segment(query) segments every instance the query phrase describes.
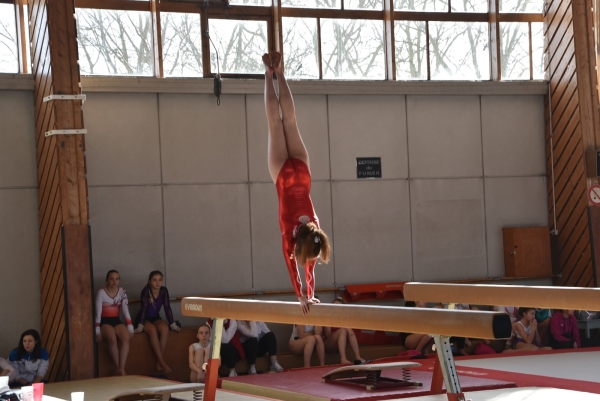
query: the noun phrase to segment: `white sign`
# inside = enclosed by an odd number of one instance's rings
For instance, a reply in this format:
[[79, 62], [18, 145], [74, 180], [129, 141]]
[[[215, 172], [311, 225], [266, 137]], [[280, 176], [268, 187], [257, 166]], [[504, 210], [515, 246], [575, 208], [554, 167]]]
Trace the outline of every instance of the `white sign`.
[[600, 185], [593, 185], [589, 187], [588, 195], [589, 201], [595, 206], [600, 206]]

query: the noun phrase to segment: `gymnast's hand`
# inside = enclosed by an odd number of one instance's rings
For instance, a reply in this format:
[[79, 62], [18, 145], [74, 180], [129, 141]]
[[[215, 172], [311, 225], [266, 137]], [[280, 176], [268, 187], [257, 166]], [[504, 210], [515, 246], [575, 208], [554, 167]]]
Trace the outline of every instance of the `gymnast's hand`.
[[307, 315], [308, 314], [310, 310], [309, 309], [311, 303], [313, 303], [309, 301], [306, 296], [301, 296], [303, 297], [299, 297], [298, 299], [300, 302], [303, 315]]
[[308, 300], [306, 296], [305, 296], [298, 298], [300, 302], [303, 314], [303, 315], [307, 315], [309, 313], [310, 309], [310, 304], [320, 303], [319, 299], [313, 298], [309, 299]]

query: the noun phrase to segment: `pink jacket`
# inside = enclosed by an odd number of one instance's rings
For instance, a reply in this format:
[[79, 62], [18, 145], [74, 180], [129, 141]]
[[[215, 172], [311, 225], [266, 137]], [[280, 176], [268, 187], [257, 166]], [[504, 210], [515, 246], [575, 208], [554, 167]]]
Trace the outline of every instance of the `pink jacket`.
[[578, 327], [577, 323], [577, 319], [573, 315], [569, 315], [566, 319], [562, 313], [554, 313], [551, 318], [550, 327], [551, 333], [556, 341], [566, 341], [575, 340], [578, 347], [581, 347], [581, 341]]

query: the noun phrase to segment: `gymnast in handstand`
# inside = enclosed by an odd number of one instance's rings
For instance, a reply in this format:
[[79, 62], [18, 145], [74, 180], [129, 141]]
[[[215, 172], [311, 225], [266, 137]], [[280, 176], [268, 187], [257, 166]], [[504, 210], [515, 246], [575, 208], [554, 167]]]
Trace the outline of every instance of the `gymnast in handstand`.
[[[329, 262], [330, 248], [328, 237], [321, 229], [310, 197], [311, 179], [308, 154], [298, 129], [292, 95], [284, 76], [280, 53], [273, 51], [268, 54], [264, 54], [262, 58], [266, 68], [265, 79], [265, 105], [268, 124], [268, 166], [271, 177], [276, 185], [279, 201], [279, 221], [282, 234], [283, 252], [293, 286], [304, 314], [309, 313], [309, 305], [320, 301], [314, 297], [315, 280], [314, 269], [318, 257], [325, 263]], [[304, 266], [307, 290], [306, 295], [302, 294], [302, 284], [297, 265]], [[274, 75], [276, 75], [279, 88], [279, 98], [277, 98], [274, 86]]]

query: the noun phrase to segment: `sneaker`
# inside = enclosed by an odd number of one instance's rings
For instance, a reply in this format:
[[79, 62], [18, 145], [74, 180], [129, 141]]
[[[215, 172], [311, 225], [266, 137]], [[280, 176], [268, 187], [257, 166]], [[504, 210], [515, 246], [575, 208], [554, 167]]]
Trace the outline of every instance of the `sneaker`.
[[248, 372], [249, 375], [256, 375], [257, 373], [255, 365], [251, 365]]
[[229, 377], [234, 377], [238, 376], [235, 370], [233, 368], [231, 371], [230, 369]]
[[275, 361], [271, 364], [270, 369], [270, 371], [273, 372], [278, 372], [278, 373], [283, 371], [284, 370], [278, 362], [279, 361]]

